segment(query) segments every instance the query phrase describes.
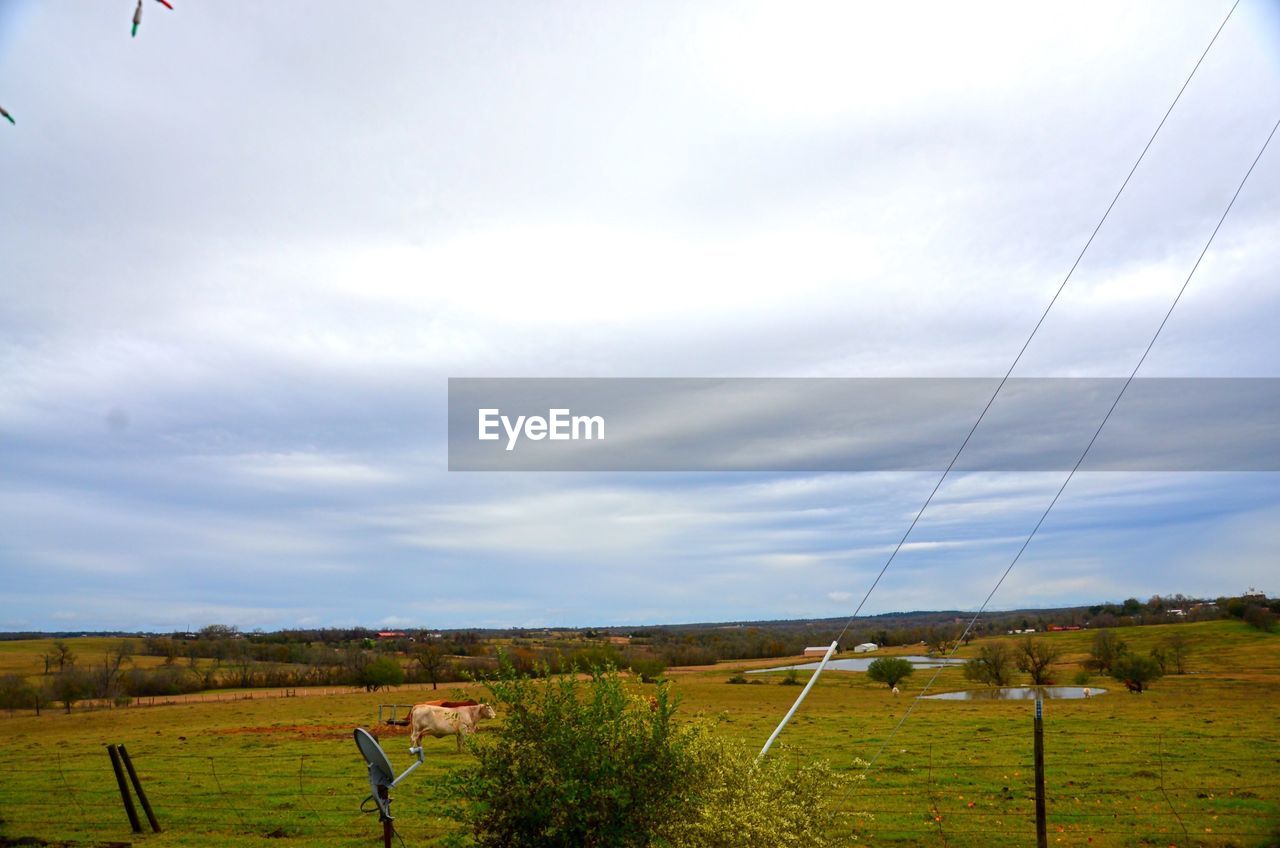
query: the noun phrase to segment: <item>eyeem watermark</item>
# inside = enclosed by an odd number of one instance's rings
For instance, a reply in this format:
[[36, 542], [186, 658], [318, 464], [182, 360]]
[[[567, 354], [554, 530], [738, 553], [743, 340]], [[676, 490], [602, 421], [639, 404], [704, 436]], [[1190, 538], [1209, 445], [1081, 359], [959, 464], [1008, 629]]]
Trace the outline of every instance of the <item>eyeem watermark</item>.
[[535, 415], [528, 416], [520, 415], [513, 420], [496, 408], [480, 408], [478, 412], [478, 438], [482, 441], [495, 441], [500, 439], [499, 427], [506, 435], [505, 451], [513, 451], [521, 437], [535, 441], [549, 439], [554, 441], [605, 440], [605, 419], [601, 416], [573, 415], [571, 410], [566, 408], [550, 408], [546, 417]]
[[[795, 378], [451, 378], [448, 382], [449, 469], [456, 471], [600, 471], [713, 472], [938, 471], [952, 466], [956, 472], [1070, 471], [1085, 456], [1080, 471], [1280, 471], [1280, 379], [1274, 378], [1064, 378]], [[1122, 393], [1122, 397], [1100, 434], [1098, 427]], [[983, 423], [970, 434], [980, 414]]]

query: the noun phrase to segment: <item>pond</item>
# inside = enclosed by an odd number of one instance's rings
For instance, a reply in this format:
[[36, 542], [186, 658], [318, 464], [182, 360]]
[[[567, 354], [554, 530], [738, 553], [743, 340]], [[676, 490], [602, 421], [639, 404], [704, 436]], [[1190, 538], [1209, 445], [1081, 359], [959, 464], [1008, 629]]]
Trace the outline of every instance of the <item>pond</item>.
[[[836, 670], [865, 672], [870, 664], [880, 657], [871, 656], [853, 658], [833, 659], [825, 666], [829, 670]], [[922, 656], [904, 656], [899, 658], [908, 660], [917, 668], [935, 669], [951, 665], [961, 665], [964, 661], [959, 659], [938, 658]], [[774, 672], [795, 669], [803, 671], [816, 669], [819, 662], [808, 663], [747, 671], [747, 674]]]
[[[1046, 699], [1081, 699], [1085, 697], [1085, 687], [1048, 686], [1038, 687], [1009, 687], [989, 689], [957, 691], [921, 696], [925, 699], [974, 701], [972, 700], [1034, 700], [1037, 696]], [[1102, 688], [1089, 687], [1091, 697], [1105, 694], [1107, 690]]]

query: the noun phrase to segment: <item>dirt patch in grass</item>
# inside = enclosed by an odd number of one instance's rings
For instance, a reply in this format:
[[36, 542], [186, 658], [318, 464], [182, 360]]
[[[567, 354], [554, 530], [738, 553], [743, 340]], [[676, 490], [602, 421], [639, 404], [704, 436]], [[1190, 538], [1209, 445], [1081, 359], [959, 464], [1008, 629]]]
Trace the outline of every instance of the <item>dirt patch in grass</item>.
[[[222, 735], [275, 735], [307, 740], [322, 739], [349, 738], [357, 724], [348, 722], [347, 724], [331, 724], [248, 726], [214, 729], [210, 732]], [[367, 728], [376, 739], [391, 736], [404, 736], [410, 734], [407, 726], [378, 725]]]
[[271, 726], [251, 726], [214, 729], [210, 732], [223, 735], [279, 735], [304, 739], [323, 739], [350, 736], [353, 730], [353, 725], [273, 725]]

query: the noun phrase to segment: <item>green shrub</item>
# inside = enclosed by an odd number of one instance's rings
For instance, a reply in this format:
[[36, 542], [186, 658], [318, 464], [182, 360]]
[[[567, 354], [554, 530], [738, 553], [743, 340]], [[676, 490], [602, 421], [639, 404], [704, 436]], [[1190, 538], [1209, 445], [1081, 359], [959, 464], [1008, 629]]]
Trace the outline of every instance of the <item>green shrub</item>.
[[1125, 654], [1116, 661], [1110, 675], [1115, 679], [1124, 682], [1127, 688], [1132, 692], [1140, 693], [1149, 687], [1150, 683], [1162, 676], [1163, 673], [1158, 662], [1152, 657], [1133, 654]]
[[374, 692], [383, 687], [402, 684], [404, 680], [404, 672], [399, 663], [391, 657], [383, 656], [371, 661], [359, 673], [359, 684], [364, 686], [366, 691]]
[[453, 800], [451, 815], [462, 822], [476, 845], [527, 848], [535, 846], [648, 846], [651, 834], [687, 800], [681, 794], [681, 776], [686, 760], [683, 738], [671, 726], [672, 703], [662, 685], [651, 703], [628, 695], [615, 671], [595, 671], [587, 682], [571, 674], [549, 675], [541, 683], [519, 673], [505, 659], [496, 678], [488, 682], [491, 703], [504, 723], [501, 732], [467, 740], [478, 761], [475, 768], [455, 771], [446, 782], [446, 792]]
[[799, 678], [799, 671], [796, 669], [789, 669], [784, 675], [779, 685], [790, 686], [796, 686], [801, 685], [801, 681]]
[[35, 694], [34, 690], [23, 676], [11, 673], [0, 676], [0, 709], [7, 710], [11, 715], [15, 710], [32, 708]]
[[660, 658], [635, 658], [630, 661], [630, 670], [637, 675], [645, 683], [657, 683], [667, 666]]
[[874, 681], [885, 683], [888, 687], [892, 688], [914, 672], [914, 667], [909, 661], [899, 657], [885, 657], [874, 660], [868, 667], [867, 672], [869, 678]]
[[1091, 676], [1087, 670], [1083, 669], [1077, 671], [1073, 678], [1073, 683], [1078, 686], [1087, 686], [1090, 682]]
[[730, 677], [726, 682], [730, 684], [747, 684], [749, 681], [743, 674], [739, 673]]
[[[691, 773], [687, 776], [694, 788], [691, 806], [682, 810], [661, 832], [662, 844], [678, 848], [738, 848], [742, 846], [814, 846], [818, 848], [847, 844], [847, 839], [835, 836], [843, 829], [847, 834], [855, 816], [838, 811], [850, 781], [862, 778], [834, 773], [826, 761], [806, 761], [797, 767], [778, 749], [757, 763], [755, 750], [715, 734], [710, 727], [703, 725], [692, 728], [689, 749]], [[855, 769], [866, 765], [855, 760]]]
[[675, 848], [714, 848], [721, 845], [829, 845], [827, 833], [836, 816], [833, 806], [844, 797], [831, 790], [838, 781], [824, 763], [793, 768], [785, 757], [773, 757], [756, 766], [751, 751], [721, 739], [706, 725], [679, 726], [672, 720], [677, 707], [663, 683], [652, 697], [631, 696], [614, 670], [594, 670], [588, 679], [565, 673], [537, 681], [505, 664], [488, 684], [489, 698], [504, 723], [498, 732], [468, 737], [467, 746], [478, 760], [474, 767], [454, 770], [445, 783], [449, 815], [462, 825], [452, 842], [490, 848], [646, 848], [660, 845]]
[[1276, 621], [1276, 615], [1269, 609], [1260, 605], [1248, 605], [1242, 615], [1243, 620], [1251, 626], [1264, 632], [1270, 633], [1275, 629]]

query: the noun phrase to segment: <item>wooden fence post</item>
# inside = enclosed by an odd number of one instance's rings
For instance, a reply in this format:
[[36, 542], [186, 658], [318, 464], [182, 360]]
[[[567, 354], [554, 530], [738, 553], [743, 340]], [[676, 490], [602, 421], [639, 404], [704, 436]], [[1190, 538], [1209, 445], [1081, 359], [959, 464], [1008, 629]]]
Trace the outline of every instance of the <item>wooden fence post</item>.
[[118, 786], [127, 815], [134, 833], [139, 833], [143, 832], [134, 804], [128, 790], [116, 745], [110, 743], [107, 747]]
[[125, 747], [122, 743], [118, 748], [119, 754], [128, 773], [131, 782], [150, 825], [155, 833], [161, 832], [161, 828], [153, 811], [130, 758]]

